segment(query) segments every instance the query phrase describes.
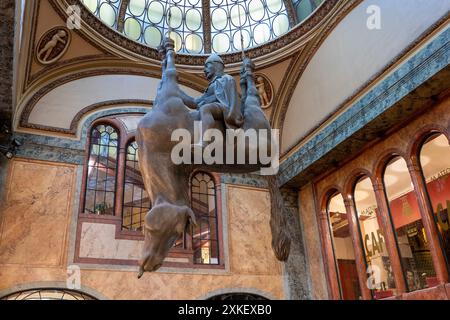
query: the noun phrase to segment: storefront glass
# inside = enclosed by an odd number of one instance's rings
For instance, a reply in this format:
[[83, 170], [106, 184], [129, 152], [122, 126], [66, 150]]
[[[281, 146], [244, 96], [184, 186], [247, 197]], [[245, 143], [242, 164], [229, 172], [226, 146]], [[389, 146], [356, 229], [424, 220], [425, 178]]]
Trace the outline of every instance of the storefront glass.
[[409, 291], [422, 289], [433, 286], [437, 283], [436, 275], [428, 242], [423, 224], [417, 199], [406, 162], [402, 157], [396, 157], [390, 162], [386, 168], [384, 176], [384, 184], [389, 203], [391, 218], [395, 231], [404, 274]]
[[369, 177], [363, 177], [357, 183], [354, 190], [354, 199], [364, 251], [367, 267], [368, 281], [368, 285], [375, 299], [380, 299], [392, 296], [396, 294], [394, 277], [392, 272], [391, 263], [387, 250], [383, 233], [380, 227], [378, 209], [375, 195], [371, 181]]
[[354, 250], [349, 228], [345, 205], [341, 194], [337, 194], [329, 200], [327, 211], [329, 216], [331, 232], [333, 243], [334, 252], [339, 279], [342, 298], [346, 300], [354, 300], [361, 299], [361, 291], [359, 285]]
[[442, 244], [447, 261], [450, 261], [450, 146], [447, 138], [443, 134], [430, 137], [423, 146], [420, 155], [420, 160], [427, 188], [428, 195], [433, 209], [435, 221], [441, 238]]

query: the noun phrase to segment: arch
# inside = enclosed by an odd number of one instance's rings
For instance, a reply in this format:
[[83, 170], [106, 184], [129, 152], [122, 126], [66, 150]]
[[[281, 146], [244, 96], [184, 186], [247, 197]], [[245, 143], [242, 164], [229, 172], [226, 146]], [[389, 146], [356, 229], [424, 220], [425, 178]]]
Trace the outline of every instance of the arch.
[[402, 157], [406, 162], [408, 158], [408, 156], [403, 151], [397, 148], [391, 148], [389, 149], [384, 151], [377, 159], [374, 164], [374, 166], [372, 170], [373, 174], [372, 173], [373, 180], [371, 181], [378, 183], [383, 181], [379, 180], [383, 175], [387, 165], [393, 158], [397, 156]]
[[[56, 79], [51, 82], [42, 85], [31, 93], [18, 108], [15, 121], [15, 127], [52, 131], [71, 134], [73, 130], [73, 122], [77, 121], [80, 116], [97, 108], [105, 108], [108, 103], [118, 104], [126, 102], [130, 105], [138, 104], [139, 105], [146, 104], [156, 97], [156, 91], [160, 81], [158, 72], [154, 70], [149, 76], [145, 71], [121, 69], [105, 70], [88, 70]], [[181, 86], [188, 94], [197, 95], [202, 91], [203, 86], [198, 84], [204, 82], [195, 80], [196, 81], [187, 81]], [[82, 94], [74, 96], [72, 92], [81, 92]], [[127, 86], [123, 85], [126, 80]]]
[[[0, 291], [0, 300], [6, 297], [22, 291], [36, 290], [51, 289], [62, 290], [66, 290], [71, 291], [67, 287], [67, 283], [60, 281], [41, 281], [37, 282], [32, 282], [15, 285], [9, 288]], [[79, 293], [84, 294], [98, 300], [110, 300], [106, 296], [94, 289], [85, 285], [81, 285], [79, 289], [73, 290]]]
[[[123, 107], [119, 109], [115, 109], [97, 110], [90, 112], [83, 117], [81, 119], [78, 125], [77, 134], [80, 140], [82, 147], [85, 148], [85, 144], [88, 140], [89, 128], [93, 127], [93, 124], [106, 118], [114, 116], [135, 114], [136, 115], [143, 115], [149, 111], [147, 108], [133, 107]], [[115, 122], [117, 126], [123, 128], [122, 124]]]
[[[327, 0], [301, 23], [296, 26], [273, 41], [266, 42], [256, 47], [246, 50], [246, 55], [251, 58], [257, 58], [265, 65], [271, 63], [273, 55], [279, 55], [286, 54], [286, 43], [291, 44], [290, 49], [295, 49], [302, 44], [306, 37], [311, 35], [314, 31], [318, 31], [323, 24], [327, 22], [331, 24], [335, 24], [334, 16], [339, 9], [339, 0]], [[75, 30], [81, 37], [90, 42], [95, 46], [104, 49], [98, 43], [100, 39], [108, 38], [109, 49], [119, 53], [120, 55], [130, 59], [136, 59], [136, 56], [145, 61], [152, 61], [159, 60], [158, 52], [156, 49], [135, 41], [116, 31], [106, 26], [101, 20], [96, 17], [85, 7], [81, 5], [82, 16], [87, 25], [83, 28]], [[176, 59], [176, 63], [193, 68], [203, 64], [206, 55], [201, 54], [177, 54]], [[67, 4], [61, 4], [59, 1], [51, 0], [51, 4], [64, 21], [67, 19]], [[241, 54], [238, 52], [223, 54], [223, 59], [226, 64], [233, 63], [241, 61]], [[266, 52], [270, 52], [269, 58], [264, 59]], [[72, 0], [68, 4], [73, 4], [78, 0]], [[209, 40], [205, 38], [205, 43]]]
[[341, 193], [339, 194], [343, 195], [342, 189], [340, 186], [336, 185], [331, 185], [324, 189], [325, 190], [327, 191], [323, 192], [321, 197], [319, 197], [320, 201], [320, 212], [327, 212], [328, 203], [329, 203], [331, 197], [336, 194]]
[[418, 157], [423, 145], [427, 139], [431, 136], [435, 134], [444, 134], [450, 142], [450, 128], [446, 128], [442, 126], [435, 124], [431, 124], [423, 127], [418, 130], [414, 136], [407, 150], [408, 150], [407, 154], [411, 157]]
[[368, 177], [371, 181], [373, 183], [372, 177], [372, 173], [366, 169], [360, 168], [359, 168], [352, 170], [352, 171], [348, 176], [348, 177], [344, 183], [343, 192], [344, 192], [343, 196], [347, 197], [349, 195], [353, 195], [353, 192], [356, 184], [360, 181], [362, 177]]
[[209, 300], [214, 297], [217, 296], [231, 294], [235, 293], [244, 294], [251, 294], [263, 297], [264, 299], [271, 300], [278, 300], [275, 296], [269, 293], [256, 288], [242, 287], [243, 288], [235, 287], [226, 287], [228, 288], [223, 288], [219, 289], [209, 292], [206, 294], [197, 298], [196, 300]]

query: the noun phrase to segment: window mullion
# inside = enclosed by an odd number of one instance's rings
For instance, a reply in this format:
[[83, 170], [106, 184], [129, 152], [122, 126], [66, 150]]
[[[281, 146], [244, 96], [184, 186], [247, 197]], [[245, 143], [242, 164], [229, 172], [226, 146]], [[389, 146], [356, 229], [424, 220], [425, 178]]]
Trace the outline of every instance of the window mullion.
[[203, 31], [204, 49], [204, 53], [211, 53], [211, 19], [210, 4], [210, 0], [202, 0], [202, 6], [203, 20], [202, 18], [203, 26]]
[[117, 19], [117, 30], [121, 33], [123, 33], [124, 27], [124, 22], [125, 18], [126, 10], [130, 1], [131, 0], [123, 0], [119, 9], [119, 11]]
[[121, 140], [117, 162], [116, 171], [117, 176], [116, 183], [115, 208], [114, 215], [118, 217], [122, 217], [125, 181], [125, 172], [126, 166], [125, 168], [126, 154], [126, 149]]
[[289, 21], [289, 28], [293, 28], [298, 22], [298, 21], [294, 6], [291, 0], [283, 0], [287, 13]]

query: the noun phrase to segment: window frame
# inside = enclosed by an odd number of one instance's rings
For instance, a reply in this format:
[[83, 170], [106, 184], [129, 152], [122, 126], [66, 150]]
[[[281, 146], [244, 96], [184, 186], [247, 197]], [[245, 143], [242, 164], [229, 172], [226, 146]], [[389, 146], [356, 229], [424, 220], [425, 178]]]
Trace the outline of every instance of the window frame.
[[[432, 206], [420, 160], [420, 154], [423, 146], [431, 136], [443, 134], [450, 141], [450, 121], [449, 128], [440, 128], [433, 124], [424, 125], [416, 130], [405, 150], [397, 147], [389, 148], [390, 143], [378, 146], [381, 150], [378, 156], [361, 166], [360, 160], [354, 160], [357, 164], [356, 169], [350, 171], [351, 166], [346, 165], [329, 173], [325, 176], [315, 180], [313, 184], [313, 193], [318, 209], [316, 217], [318, 222], [329, 296], [333, 299], [342, 299], [339, 274], [336, 268], [334, 246], [331, 237], [331, 231], [328, 212], [328, 205], [331, 198], [340, 192], [346, 201], [350, 201], [352, 209], [357, 213], [354, 197], [354, 190], [358, 182], [365, 176], [371, 179], [373, 185], [381, 221], [380, 227], [385, 238], [385, 244], [388, 248], [388, 255], [390, 259], [397, 292], [396, 296], [391, 298], [407, 296], [420, 296], [422, 292], [432, 290], [434, 295], [441, 285], [450, 285], [446, 277], [450, 275], [450, 266], [441, 258], [443, 251], [442, 241], [439, 234], [433, 234], [436, 223], [429, 227], [422, 221], [432, 214]], [[384, 175], [387, 167], [395, 157], [400, 157], [406, 162], [413, 187], [412, 191], [417, 196], [421, 219], [430, 242], [432, 241], [428, 234], [430, 233], [434, 235], [434, 246], [430, 248], [433, 264], [438, 282], [438, 286], [433, 286], [411, 291], [407, 286], [396, 232], [394, 228], [387, 192], [384, 181]], [[365, 257], [364, 247], [361, 241], [361, 231], [358, 225], [358, 243], [353, 243]], [[369, 278], [365, 270], [358, 269], [358, 275], [362, 275], [364, 282]], [[338, 180], [344, 172], [349, 174], [347, 179]], [[331, 177], [330, 183], [322, 184], [326, 177]], [[394, 260], [399, 260], [398, 267], [393, 266]], [[369, 295], [362, 299], [374, 299], [373, 295]], [[420, 202], [421, 195], [425, 197], [425, 203]], [[392, 137], [388, 136], [386, 142]]]
[[[86, 153], [82, 171], [83, 173], [80, 194], [80, 203], [78, 213], [77, 230], [74, 261], [82, 263], [107, 264], [110, 265], [137, 265], [137, 260], [104, 259], [96, 258], [84, 258], [79, 257], [80, 244], [81, 240], [81, 228], [83, 223], [102, 223], [115, 225], [115, 239], [119, 239], [140, 241], [144, 241], [144, 235], [142, 231], [122, 229], [123, 218], [122, 214], [123, 210], [124, 190], [125, 186], [126, 162], [127, 149], [128, 145], [134, 141], [136, 136], [136, 131], [134, 130], [128, 132], [123, 123], [114, 117], [135, 116], [144, 116], [140, 113], [127, 113], [108, 116], [95, 120], [89, 127], [85, 148]], [[85, 202], [87, 190], [87, 178], [91, 146], [91, 134], [93, 129], [97, 126], [102, 124], [114, 127], [117, 131], [119, 138], [118, 144], [115, 195], [115, 206], [113, 215], [98, 215], [94, 213], [84, 212]], [[184, 235], [183, 246], [171, 248], [168, 257], [187, 259], [189, 262], [185, 263], [177, 262], [164, 262], [164, 267], [170, 267], [200, 269], [225, 269], [224, 245], [223, 240], [222, 204], [221, 193], [221, 180], [219, 174], [201, 170], [212, 177], [215, 188], [216, 216], [217, 222], [218, 236], [219, 264], [194, 264], [194, 252], [192, 248], [192, 235]], [[192, 172], [188, 182], [189, 186], [189, 195], [191, 200], [191, 178], [199, 171], [196, 170]]]

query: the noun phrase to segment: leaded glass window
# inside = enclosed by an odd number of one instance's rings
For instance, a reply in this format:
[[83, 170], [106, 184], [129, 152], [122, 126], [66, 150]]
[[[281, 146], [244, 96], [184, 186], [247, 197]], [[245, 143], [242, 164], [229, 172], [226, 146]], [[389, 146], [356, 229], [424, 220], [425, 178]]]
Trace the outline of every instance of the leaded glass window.
[[139, 167], [138, 148], [136, 141], [132, 141], [127, 147], [125, 171], [125, 179], [123, 204], [122, 213], [123, 218], [122, 221], [122, 228], [127, 230], [140, 231], [142, 230], [144, 219], [151, 206], [149, 197], [145, 189]]
[[131, 0], [126, 11], [124, 26], [124, 33], [131, 39], [145, 43], [151, 46], [156, 47], [160, 44], [164, 34], [168, 33], [169, 23], [169, 10], [171, 14], [170, 25], [172, 29], [171, 37], [175, 42], [175, 49], [180, 52], [189, 53], [201, 53], [203, 49], [202, 0], [173, 0], [169, 1], [135, 0]]
[[244, 49], [262, 44], [279, 36], [287, 31], [289, 27], [289, 21], [285, 7], [282, 0], [254, 0], [244, 1], [222, 0], [211, 0], [210, 4], [211, 16], [211, 28], [212, 50], [217, 53], [221, 53], [241, 50], [241, 31]]
[[120, 5], [122, 1], [120, 0], [81, 0], [84, 5], [95, 15], [101, 19], [104, 23], [113, 28], [117, 28], [118, 17], [119, 13]]
[[[143, 0], [82, 0], [86, 7], [106, 24], [122, 33], [129, 38], [155, 48], [160, 45], [163, 38], [169, 32], [169, 11], [171, 15], [170, 24], [172, 30], [170, 37], [175, 40], [175, 49], [179, 52], [189, 54], [199, 54], [213, 52], [219, 53], [236, 52], [241, 50], [241, 32], [242, 36], [244, 49], [251, 48], [272, 40], [287, 32], [290, 28], [288, 12], [285, 5], [287, 0]], [[291, 17], [293, 21], [301, 22], [308, 18], [325, 0], [292, 0], [292, 4], [296, 17]], [[208, 29], [208, 35], [203, 34]]]
[[217, 218], [216, 195], [215, 183], [211, 175], [203, 172], [199, 172], [193, 176], [191, 186], [192, 208], [196, 216], [198, 226], [193, 228], [192, 242], [194, 253], [194, 263], [199, 264], [219, 264], [218, 220]]
[[91, 296], [81, 292], [72, 290], [62, 289], [45, 288], [43, 289], [33, 289], [16, 292], [9, 295], [1, 298], [1, 300], [95, 300], [95, 298]]
[[90, 139], [90, 146], [87, 175], [84, 212], [89, 213], [93, 213], [101, 215], [114, 215], [116, 182], [117, 172], [117, 157], [119, 136], [115, 128], [109, 125], [101, 124], [92, 129]]

